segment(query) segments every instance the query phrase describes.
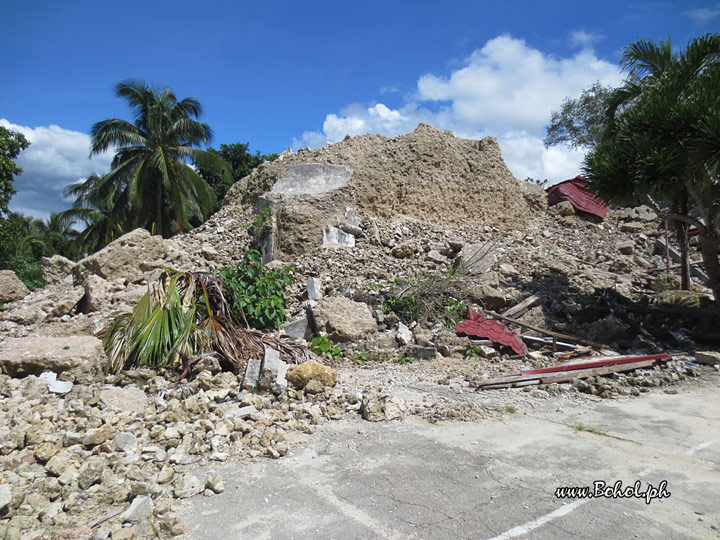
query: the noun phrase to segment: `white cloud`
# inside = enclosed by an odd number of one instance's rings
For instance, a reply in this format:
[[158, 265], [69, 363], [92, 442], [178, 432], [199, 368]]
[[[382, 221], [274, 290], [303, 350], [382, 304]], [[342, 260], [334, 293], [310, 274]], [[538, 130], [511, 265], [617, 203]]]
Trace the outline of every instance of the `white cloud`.
[[716, 4], [714, 7], [700, 8], [688, 11], [686, 13], [697, 25], [702, 26], [706, 25], [709, 21], [716, 17], [720, 16], [720, 4]]
[[48, 217], [51, 212], [56, 212], [69, 207], [71, 201], [67, 201], [62, 194], [64, 186], [83, 180], [93, 173], [103, 174], [109, 170], [112, 157], [111, 151], [88, 160], [90, 149], [90, 135], [83, 133], [64, 129], [56, 125], [31, 127], [14, 124], [4, 118], [0, 118], [0, 125], [10, 130], [22, 133], [31, 144], [16, 160], [17, 165], [23, 169], [23, 173], [15, 178], [14, 185], [17, 191], [10, 201], [10, 209], [16, 211], [42, 218]]
[[590, 46], [594, 43], [605, 37], [602, 34], [590, 32], [587, 32], [583, 30], [572, 31], [569, 37], [570, 44], [575, 47], [580, 48], [586, 48]]
[[321, 132], [306, 131], [300, 140], [294, 141], [294, 146], [320, 146], [328, 141], [337, 142], [348, 134], [378, 133], [388, 136], [409, 132], [423, 121], [443, 130], [451, 128], [460, 137], [479, 138], [490, 135], [499, 139], [508, 167], [519, 178], [531, 177], [555, 182], [577, 175], [583, 158], [582, 153], [565, 148], [545, 149], [542, 144], [544, 129], [553, 110], [557, 110], [565, 96], [578, 96], [582, 90], [597, 81], [604, 85], [618, 85], [622, 79], [619, 66], [597, 58], [589, 47], [567, 58], [557, 58], [530, 47], [523, 41], [504, 34], [491, 40], [464, 60], [460, 68], [445, 76], [428, 73], [419, 77], [416, 90], [400, 108], [392, 109], [381, 103], [365, 106], [358, 104], [349, 105], [337, 114], [327, 114]]

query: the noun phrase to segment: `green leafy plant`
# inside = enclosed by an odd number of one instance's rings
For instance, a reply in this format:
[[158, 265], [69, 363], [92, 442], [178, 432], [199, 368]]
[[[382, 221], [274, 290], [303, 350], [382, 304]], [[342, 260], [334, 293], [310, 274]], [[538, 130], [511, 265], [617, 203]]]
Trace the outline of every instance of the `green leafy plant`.
[[445, 309], [442, 318], [446, 327], [451, 328], [464, 320], [467, 308], [467, 304], [462, 300], [450, 297], [448, 306]]
[[515, 406], [509, 405], [505, 407], [505, 412], [512, 414], [516, 413], [517, 412], [517, 408]]
[[260, 253], [255, 250], [248, 250], [243, 259], [237, 266], [222, 268], [218, 273], [223, 278], [231, 299], [231, 306], [233, 310], [239, 317], [243, 318], [250, 327], [261, 329], [272, 329], [287, 321], [288, 317], [285, 310], [287, 302], [284, 295], [286, 287], [295, 281], [290, 267], [284, 267], [278, 270], [269, 270], [261, 261]]
[[272, 338], [257, 331], [244, 328], [234, 315], [227, 300], [227, 291], [221, 275], [207, 273], [185, 273], [163, 267], [163, 273], [157, 282], [151, 284], [132, 312], [125, 313], [116, 318], [110, 326], [98, 334], [103, 340], [105, 351], [109, 359], [109, 371], [115, 373], [123, 369], [146, 367], [157, 369], [165, 367], [181, 368], [185, 375], [193, 363], [208, 354], [217, 356], [221, 363], [236, 372], [243, 370], [249, 358], [261, 356], [266, 346], [270, 346], [294, 360], [306, 355], [301, 348]]
[[481, 347], [470, 344], [467, 348], [465, 354], [466, 357], [477, 357], [481, 356]]
[[406, 322], [417, 320], [419, 312], [417, 302], [413, 296], [392, 296], [386, 300], [383, 306], [383, 312], [386, 314], [393, 312], [402, 320]]
[[336, 360], [340, 360], [342, 356], [342, 351], [340, 347], [334, 346], [329, 338], [325, 336], [317, 336], [312, 339], [310, 349], [313, 353], [319, 356], [325, 356]]
[[251, 224], [251, 229], [258, 233], [262, 231], [271, 225], [272, 216], [272, 212], [271, 207], [267, 206], [260, 209], [258, 213], [254, 215], [253, 221]]
[[412, 363], [416, 361], [417, 359], [413, 357], [408, 356], [404, 356], [404, 357], [397, 358], [392, 361], [395, 363], [401, 364], [403, 365]]

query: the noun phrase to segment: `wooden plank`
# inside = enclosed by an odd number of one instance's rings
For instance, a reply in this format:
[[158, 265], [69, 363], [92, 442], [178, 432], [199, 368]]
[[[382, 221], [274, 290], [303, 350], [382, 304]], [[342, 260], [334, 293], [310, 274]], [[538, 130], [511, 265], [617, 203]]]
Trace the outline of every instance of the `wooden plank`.
[[503, 312], [503, 315], [507, 317], [519, 317], [533, 307], [534, 307], [542, 302], [542, 297], [535, 295], [531, 295], [523, 301]]
[[586, 362], [579, 362], [555, 365], [547, 368], [542, 368], [530, 370], [523, 370], [521, 374], [538, 374], [577, 370], [606, 366], [616, 365], [649, 360], [661, 360], [669, 358], [668, 353], [659, 353], [659, 354], [640, 356], [627, 356], [594, 360]]
[[636, 362], [599, 367], [580, 370], [560, 372], [553, 373], [542, 376], [534, 375], [507, 377], [494, 379], [490, 379], [476, 383], [476, 387], [483, 390], [519, 386], [529, 384], [556, 383], [567, 382], [574, 379], [581, 379], [609, 374], [619, 372], [629, 371], [652, 366], [658, 360], [646, 360]]
[[594, 348], [599, 349], [604, 348], [604, 345], [598, 343], [568, 335], [544, 329], [518, 321], [518, 320], [510, 318], [492, 311], [486, 311], [483, 312], [491, 317], [509, 322], [528, 329], [560, 339], [579, 343], [588, 345]]
[[573, 379], [582, 379], [592, 377], [633, 370], [653, 366], [657, 360], [646, 360], [637, 362], [600, 367], [577, 371], [570, 371], [555, 373], [546, 377], [542, 377], [542, 383], [549, 383], [554, 382], [556, 383], [569, 381]]

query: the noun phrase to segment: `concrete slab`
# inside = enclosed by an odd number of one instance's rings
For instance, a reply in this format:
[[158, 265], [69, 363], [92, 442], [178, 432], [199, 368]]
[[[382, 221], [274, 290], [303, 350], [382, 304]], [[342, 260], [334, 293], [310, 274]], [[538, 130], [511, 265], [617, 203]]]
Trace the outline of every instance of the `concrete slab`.
[[351, 170], [343, 166], [315, 163], [294, 165], [289, 168], [287, 174], [276, 182], [269, 193], [291, 197], [302, 195], [317, 195], [331, 192], [346, 186], [351, 174]]
[[[225, 480], [226, 492], [211, 498], [197, 497], [183, 503], [178, 513], [190, 531], [183, 539], [326, 538], [361, 539], [389, 538], [446, 539], [471, 538], [500, 540], [512, 538], [551, 539], [590, 538], [717, 538], [720, 533], [720, 507], [716, 504], [720, 481], [720, 395], [713, 386], [685, 389], [678, 395], [656, 393], [633, 399], [584, 403], [563, 411], [568, 402], [558, 398], [541, 402], [526, 414], [508, 414], [499, 421], [429, 425], [416, 420], [378, 424], [349, 420], [324, 424], [308, 445], [296, 447], [285, 459], [247, 464], [213, 465]], [[648, 503], [638, 498], [557, 498], [556, 488], [566, 486], [592, 486], [594, 481], [631, 486], [638, 480], [642, 489], [666, 482], [670, 497]]]

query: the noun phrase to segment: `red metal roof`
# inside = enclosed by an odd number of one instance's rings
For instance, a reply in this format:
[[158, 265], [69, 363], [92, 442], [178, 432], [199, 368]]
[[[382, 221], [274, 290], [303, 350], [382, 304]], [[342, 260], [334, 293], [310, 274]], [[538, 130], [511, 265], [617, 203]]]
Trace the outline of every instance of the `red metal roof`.
[[467, 320], [455, 325], [454, 330], [472, 336], [488, 338], [497, 343], [511, 347], [518, 354], [524, 355], [528, 353], [527, 345], [523, 342], [519, 335], [511, 331], [507, 326], [500, 322], [495, 320], [485, 319], [468, 306], [467, 311]]
[[608, 211], [608, 206], [594, 194], [588, 190], [584, 177], [578, 176], [574, 178], [554, 185], [546, 189], [548, 200], [548, 205], [552, 206], [560, 202], [565, 200], [569, 202], [578, 210], [599, 216], [599, 217], [604, 218]]

